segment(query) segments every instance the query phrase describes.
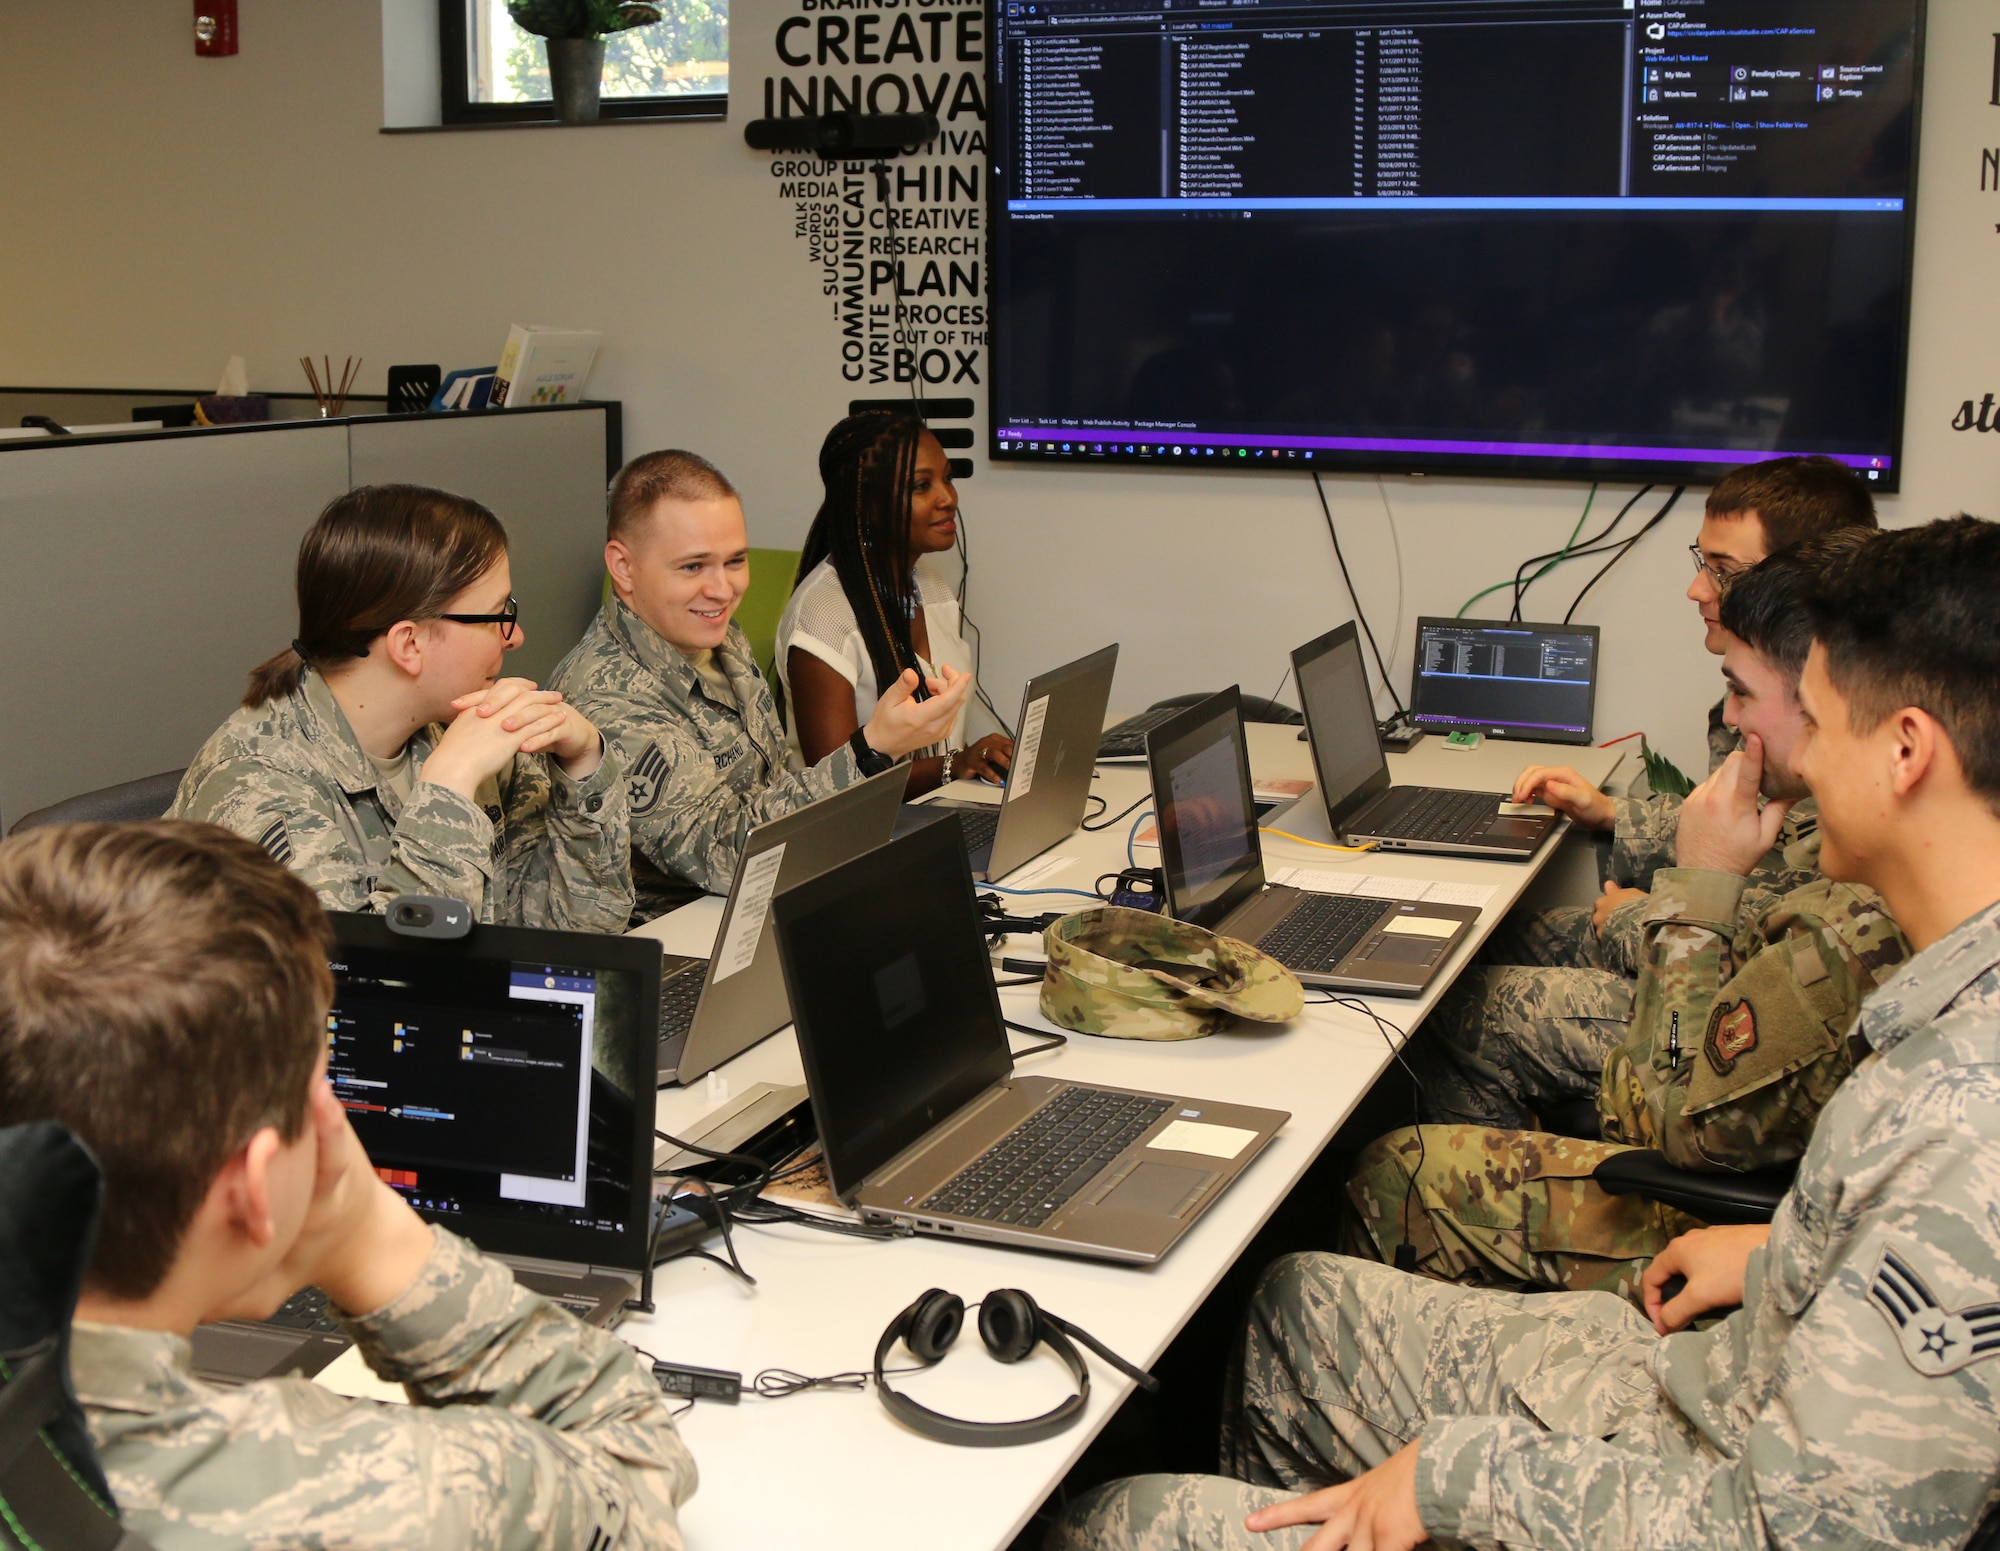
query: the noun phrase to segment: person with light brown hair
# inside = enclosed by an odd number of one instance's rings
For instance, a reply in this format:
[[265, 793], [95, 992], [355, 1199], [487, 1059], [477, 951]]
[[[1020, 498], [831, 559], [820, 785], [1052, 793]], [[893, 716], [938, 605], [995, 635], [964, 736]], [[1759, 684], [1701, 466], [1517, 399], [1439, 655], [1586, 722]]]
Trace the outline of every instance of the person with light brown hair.
[[670, 449], [641, 455], [622, 468], [609, 491], [605, 560], [613, 590], [590, 629], [549, 681], [607, 734], [629, 771], [636, 920], [648, 920], [704, 892], [726, 893], [750, 830], [871, 775], [943, 736], [958, 714], [972, 680], [946, 667], [926, 681], [931, 698], [918, 701], [915, 670], [892, 682], [866, 723], [808, 767], [788, 745], [775, 702], [734, 615], [749, 585], [748, 541], [742, 507], [734, 487], [712, 464], [692, 452]]
[[[515, 1284], [508, 1268], [420, 1218], [374, 1171], [325, 1079], [331, 933], [312, 891], [253, 844], [213, 825], [166, 822], [44, 827], [0, 845], [0, 1128], [43, 1120], [65, 1125], [103, 1165], [103, 1218], [71, 1332], [71, 1379], [125, 1526], [162, 1551], [264, 1547], [680, 1546], [676, 1512], [696, 1478], [650, 1369], [623, 1343]], [[190, 1334], [200, 1322], [265, 1318], [305, 1285], [322, 1288], [375, 1371], [409, 1390], [410, 1406], [351, 1400], [297, 1376], [217, 1388], [192, 1375]]]
[[215, 822], [255, 842], [306, 880], [329, 910], [381, 910], [398, 894], [419, 893], [465, 900], [482, 922], [604, 932], [622, 930], [630, 913], [628, 814], [622, 767], [591, 723], [557, 693], [504, 673], [504, 658], [526, 641], [512, 587], [505, 531], [493, 513], [467, 498], [422, 486], [384, 485], [357, 488], [331, 502], [301, 543], [296, 580], [300, 632], [290, 647], [253, 671], [243, 704], [208, 741], [184, 776], [169, 816]]

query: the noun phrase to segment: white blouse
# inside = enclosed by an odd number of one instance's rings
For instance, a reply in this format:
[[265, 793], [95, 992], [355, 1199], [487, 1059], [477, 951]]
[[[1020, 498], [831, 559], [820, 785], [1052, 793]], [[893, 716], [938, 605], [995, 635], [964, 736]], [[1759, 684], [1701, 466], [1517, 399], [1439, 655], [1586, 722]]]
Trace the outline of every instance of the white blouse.
[[[786, 692], [786, 719], [796, 740], [788, 666], [790, 650], [796, 647], [820, 659], [854, 687], [856, 724], [866, 726], [880, 698], [873, 665], [849, 602], [831, 560], [822, 561], [794, 591], [779, 622], [776, 638], [776, 664]], [[970, 675], [973, 667], [973, 653], [959, 632], [960, 609], [953, 588], [921, 558], [915, 565], [918, 600], [927, 627], [930, 656], [918, 660], [926, 676], [935, 676], [942, 665]], [[954, 748], [964, 745], [967, 709], [962, 705], [948, 740]], [[942, 753], [942, 745], [919, 753]]]

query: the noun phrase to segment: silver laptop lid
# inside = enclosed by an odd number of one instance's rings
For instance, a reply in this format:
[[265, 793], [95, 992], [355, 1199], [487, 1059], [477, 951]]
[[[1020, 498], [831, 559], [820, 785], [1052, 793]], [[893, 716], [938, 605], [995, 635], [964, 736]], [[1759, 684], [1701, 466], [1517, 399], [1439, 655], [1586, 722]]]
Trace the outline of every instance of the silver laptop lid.
[[411, 937], [394, 933], [381, 915], [332, 914], [335, 998], [326, 1023], [329, 1079], [375, 1168], [419, 1213], [498, 1255], [638, 1270], [647, 1262], [661, 955], [651, 939], [477, 925], [458, 941]]
[[1032, 679], [1024, 690], [1021, 714], [1015, 725], [1015, 755], [1002, 796], [1000, 817], [985, 875], [999, 879], [1073, 833], [1086, 807], [1119, 650], [1116, 643]]

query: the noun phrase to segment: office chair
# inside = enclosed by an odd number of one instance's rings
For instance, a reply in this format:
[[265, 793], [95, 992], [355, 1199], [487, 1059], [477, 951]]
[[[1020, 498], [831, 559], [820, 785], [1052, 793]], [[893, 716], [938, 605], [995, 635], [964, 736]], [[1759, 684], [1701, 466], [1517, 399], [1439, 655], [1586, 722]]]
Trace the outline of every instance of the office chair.
[[[1709, 1224], [1768, 1223], [1797, 1172], [1797, 1161], [1750, 1172], [1712, 1172], [1684, 1169], [1669, 1163], [1663, 1153], [1646, 1148], [1612, 1155], [1597, 1166], [1592, 1177], [1610, 1195], [1636, 1194], [1659, 1201]], [[1547, 1105], [1538, 1118], [1544, 1131], [1591, 1140], [1601, 1139], [1601, 1126], [1595, 1099], [1574, 1099]]]
[[112, 822], [135, 822], [162, 818], [173, 801], [185, 769], [178, 769], [81, 794], [23, 815], [6, 832], [13, 836], [44, 825], [97, 821]]
[[[1246, 694], [1240, 696], [1241, 713], [1245, 721], [1294, 726], [1303, 725], [1303, 717], [1300, 712], [1275, 700]], [[1156, 710], [1193, 705], [1208, 698], [1212, 692], [1178, 695], [1152, 703], [1148, 710]]]
[[68, 1130], [49, 1121], [0, 1129], [0, 1323], [0, 1551], [152, 1551], [149, 1543], [123, 1528], [69, 1378], [69, 1326], [94, 1243], [102, 1194], [102, 1175], [96, 1160]]

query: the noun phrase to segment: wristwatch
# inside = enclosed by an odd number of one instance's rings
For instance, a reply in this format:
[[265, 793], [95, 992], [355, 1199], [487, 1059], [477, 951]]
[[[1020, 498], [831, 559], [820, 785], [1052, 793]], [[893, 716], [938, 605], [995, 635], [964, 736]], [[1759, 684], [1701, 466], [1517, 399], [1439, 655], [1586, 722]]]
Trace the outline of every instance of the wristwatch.
[[873, 777], [893, 767], [895, 760], [890, 756], [874, 749], [866, 741], [863, 729], [857, 728], [848, 743], [854, 755], [857, 765], [864, 777]]

